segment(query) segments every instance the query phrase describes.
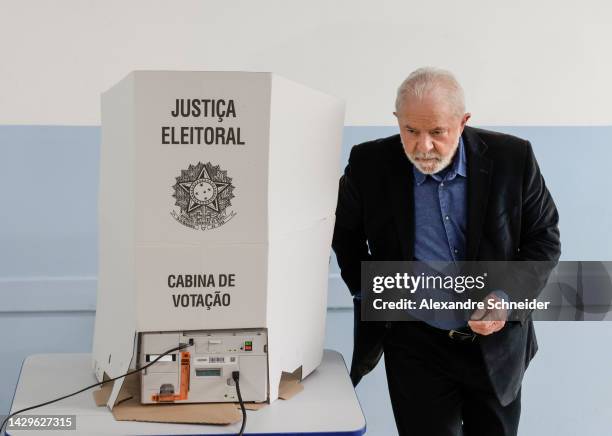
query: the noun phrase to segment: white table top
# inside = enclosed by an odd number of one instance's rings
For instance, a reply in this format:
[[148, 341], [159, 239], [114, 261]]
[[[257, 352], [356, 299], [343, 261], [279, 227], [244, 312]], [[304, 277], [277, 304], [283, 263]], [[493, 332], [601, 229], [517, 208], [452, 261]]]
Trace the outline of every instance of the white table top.
[[[337, 351], [325, 350], [322, 364], [302, 382], [304, 390], [288, 401], [278, 400], [258, 411], [247, 411], [248, 416], [245, 434], [272, 435], [291, 435], [306, 433], [312, 435], [357, 436], [365, 433], [365, 419], [347, 372], [344, 360]], [[22, 416], [29, 414], [40, 415], [76, 415], [76, 431], [65, 431], [71, 435], [211, 435], [238, 434], [240, 423], [224, 426], [116, 421], [107, 407], [96, 407], [90, 390], [59, 402], [26, 412]], [[12, 405], [11, 412], [64, 395], [96, 382], [91, 365], [91, 354], [40, 354], [30, 356], [24, 361]], [[13, 430], [7, 434], [17, 436], [28, 435], [39, 436], [43, 433], [39, 430]], [[55, 430], [50, 434], [60, 434]]]

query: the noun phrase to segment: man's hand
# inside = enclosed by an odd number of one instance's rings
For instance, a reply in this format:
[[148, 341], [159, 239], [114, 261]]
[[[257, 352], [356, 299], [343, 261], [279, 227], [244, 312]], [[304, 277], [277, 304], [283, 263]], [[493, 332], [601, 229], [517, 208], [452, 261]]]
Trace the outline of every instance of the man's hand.
[[[482, 335], [489, 335], [500, 330], [504, 327], [507, 317], [507, 309], [486, 309], [476, 309], [468, 322], [469, 327], [476, 333]], [[491, 293], [484, 299], [485, 307], [488, 306], [489, 300], [502, 301], [496, 294]]]

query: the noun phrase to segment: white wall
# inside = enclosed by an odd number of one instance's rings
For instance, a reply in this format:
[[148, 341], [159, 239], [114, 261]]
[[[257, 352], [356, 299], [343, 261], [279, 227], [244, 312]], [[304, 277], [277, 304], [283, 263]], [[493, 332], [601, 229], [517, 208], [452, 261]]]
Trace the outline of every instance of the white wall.
[[399, 81], [418, 65], [431, 64], [453, 69], [465, 86], [474, 125], [506, 125], [607, 124], [612, 122], [612, 108], [601, 93], [610, 90], [609, 79], [612, 75], [612, 58], [607, 55], [612, 38], [611, 3], [601, 0], [585, 0], [581, 2], [468, 0], [397, 1], [383, 0], [240, 1], [188, 0], [181, 1], [67, 0], [49, 2], [29, 0], [2, 0], [0, 4], [0, 87], [0, 124], [99, 124], [99, 94], [133, 69], [238, 69], [274, 72], [347, 99], [346, 125], [392, 125], [392, 98]]

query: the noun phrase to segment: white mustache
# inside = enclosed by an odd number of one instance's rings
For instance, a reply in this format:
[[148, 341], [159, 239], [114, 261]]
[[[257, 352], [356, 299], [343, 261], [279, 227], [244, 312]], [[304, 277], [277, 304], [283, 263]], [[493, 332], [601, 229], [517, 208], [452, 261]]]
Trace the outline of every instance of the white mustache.
[[434, 159], [438, 161], [442, 160], [441, 159], [439, 155], [435, 154], [434, 155], [428, 154], [423, 154], [425, 155], [419, 154], [415, 154], [414, 157], [416, 159]]

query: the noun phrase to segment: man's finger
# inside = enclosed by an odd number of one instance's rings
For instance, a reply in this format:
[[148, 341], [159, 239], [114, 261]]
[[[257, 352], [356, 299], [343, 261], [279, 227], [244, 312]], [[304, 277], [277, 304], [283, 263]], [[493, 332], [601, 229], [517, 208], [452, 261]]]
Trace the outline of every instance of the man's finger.
[[472, 320], [467, 323], [473, 331], [478, 334], [486, 336], [496, 332], [500, 330], [504, 327], [505, 323], [504, 321], [482, 321]]
[[487, 334], [488, 326], [490, 322], [491, 321], [484, 321], [470, 320], [468, 323], [469, 327], [475, 332], [479, 334]]

